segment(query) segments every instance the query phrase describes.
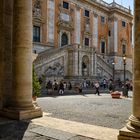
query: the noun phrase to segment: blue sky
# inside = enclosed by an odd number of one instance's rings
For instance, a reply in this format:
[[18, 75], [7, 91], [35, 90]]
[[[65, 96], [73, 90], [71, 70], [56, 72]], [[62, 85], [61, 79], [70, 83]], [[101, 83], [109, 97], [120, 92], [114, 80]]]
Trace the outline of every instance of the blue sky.
[[[123, 7], [129, 8], [129, 5], [132, 11], [134, 6], [133, 4], [134, 0], [115, 0], [115, 2], [119, 4], [125, 6]], [[105, 1], [108, 3], [110, 3], [114, 1], [112, 0], [102, 0]]]

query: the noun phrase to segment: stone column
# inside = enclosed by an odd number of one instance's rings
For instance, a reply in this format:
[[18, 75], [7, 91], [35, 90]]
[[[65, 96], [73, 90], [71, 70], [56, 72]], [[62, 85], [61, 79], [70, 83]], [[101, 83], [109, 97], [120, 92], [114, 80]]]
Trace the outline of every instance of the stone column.
[[1, 64], [0, 69], [0, 109], [2, 109], [2, 103], [3, 105], [2, 100], [3, 89], [2, 91], [3, 87], [3, 74], [4, 76], [3, 71], [3, 55], [4, 41], [4, 31], [3, 22], [4, 24], [3, 18], [4, 10], [3, 12], [4, 9], [3, 4], [3, 0], [1, 0], [0, 3], [0, 66]]
[[[134, 57], [133, 72], [134, 70], [133, 75], [133, 82], [134, 88], [133, 93], [134, 91], [133, 98], [133, 114], [134, 115], [130, 116], [129, 121], [130, 119], [130, 126], [128, 123], [128, 129], [132, 130], [133, 131], [139, 132], [140, 134], [140, 2], [139, 0], [135, 0], [135, 13], [134, 22], [135, 26], [134, 24], [135, 30], [134, 28], [135, 37], [134, 44], [135, 42], [134, 46], [135, 44], [134, 51]], [[139, 127], [139, 130], [136, 129], [136, 127]]]
[[133, 67], [133, 83], [134, 87], [133, 94], [133, 113], [129, 118], [129, 123], [127, 125], [127, 129], [125, 128], [121, 130], [120, 129], [120, 133], [118, 137], [119, 140], [136, 140], [140, 139], [140, 34], [139, 36], [140, 32], [140, 2], [139, 0], [135, 0], [134, 2], [135, 7], [134, 14], [135, 12], [134, 22], [135, 26], [134, 24], [135, 30], [134, 28], [135, 38], [134, 56]]
[[74, 57], [75, 57], [74, 60], [74, 74], [75, 76], [79, 76], [78, 73], [79, 75], [78, 71], [79, 71], [78, 67], [79, 69], [78, 65], [79, 65], [78, 61], [79, 63], [79, 50], [77, 50], [79, 49], [75, 50], [74, 54], [75, 52]]
[[32, 4], [31, 0], [14, 0], [13, 27], [13, 52], [12, 50], [13, 58], [12, 67], [13, 75], [12, 79], [13, 87], [13, 94], [11, 102], [11, 107], [15, 107], [17, 109], [22, 109], [33, 108], [32, 101], [32, 31]]
[[3, 114], [8, 117], [21, 120], [21, 119], [25, 119], [37, 117], [42, 115], [41, 109], [40, 108], [36, 108], [33, 106], [32, 99], [32, 0], [14, 0], [13, 15], [13, 32], [12, 37], [13, 35], [12, 52], [12, 95], [10, 100], [9, 98], [10, 105], [5, 109], [3, 110], [5, 111]]

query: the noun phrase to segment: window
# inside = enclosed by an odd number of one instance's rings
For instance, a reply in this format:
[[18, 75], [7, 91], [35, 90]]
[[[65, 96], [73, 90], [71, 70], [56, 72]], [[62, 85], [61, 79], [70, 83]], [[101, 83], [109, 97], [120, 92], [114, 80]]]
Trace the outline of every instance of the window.
[[101, 53], [103, 53], [104, 55], [105, 51], [105, 42], [103, 40], [101, 43]]
[[89, 46], [89, 38], [85, 38], [85, 46]]
[[122, 47], [122, 53], [123, 55], [126, 54], [126, 46], [124, 44]]
[[89, 11], [87, 10], [85, 10], [85, 16], [88, 17], [89, 17]]
[[40, 42], [40, 27], [38, 26], [33, 26], [33, 42]]
[[63, 33], [61, 38], [61, 42], [62, 46], [67, 45], [68, 45], [68, 37], [66, 33]]
[[122, 27], [126, 27], [126, 22], [124, 21], [122, 21]]
[[130, 31], [130, 40], [132, 43], [132, 28]]
[[69, 3], [68, 2], [64, 2], [63, 0], [63, 8], [68, 9], [69, 9]]
[[101, 16], [101, 23], [105, 23], [105, 17]]
[[111, 36], [111, 31], [109, 29], [108, 36]]

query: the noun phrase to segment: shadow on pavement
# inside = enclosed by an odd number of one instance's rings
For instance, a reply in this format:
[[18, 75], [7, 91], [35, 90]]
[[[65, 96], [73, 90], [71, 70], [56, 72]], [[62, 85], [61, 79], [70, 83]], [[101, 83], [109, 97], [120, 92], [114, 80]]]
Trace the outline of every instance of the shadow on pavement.
[[2, 118], [0, 120], [0, 140], [22, 140], [25, 133], [28, 128], [30, 122], [19, 121], [11, 120], [6, 120]]

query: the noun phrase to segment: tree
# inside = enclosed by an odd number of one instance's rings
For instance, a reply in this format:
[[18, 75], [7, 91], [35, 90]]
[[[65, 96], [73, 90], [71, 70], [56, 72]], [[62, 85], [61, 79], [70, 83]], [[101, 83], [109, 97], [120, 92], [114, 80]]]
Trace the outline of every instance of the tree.
[[37, 96], [41, 95], [41, 86], [39, 82], [39, 80], [35, 71], [34, 66], [33, 64], [33, 70], [32, 75], [33, 75], [32, 79], [33, 77], [32, 82], [33, 89], [32, 93], [33, 91], [33, 96], [39, 97]]

